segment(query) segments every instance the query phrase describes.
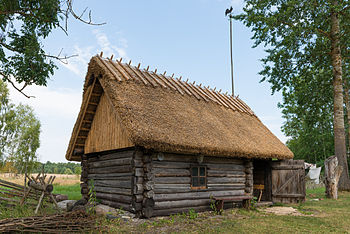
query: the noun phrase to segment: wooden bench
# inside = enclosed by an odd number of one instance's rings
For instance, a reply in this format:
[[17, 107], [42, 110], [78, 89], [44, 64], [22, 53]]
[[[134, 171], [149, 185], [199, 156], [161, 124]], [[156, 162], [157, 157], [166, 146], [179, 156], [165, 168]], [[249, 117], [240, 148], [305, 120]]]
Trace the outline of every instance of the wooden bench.
[[217, 211], [221, 214], [223, 210], [224, 204], [224, 202], [231, 201], [243, 201], [243, 207], [247, 209], [249, 209], [251, 201], [253, 197], [254, 196], [244, 195], [246, 196], [242, 196], [226, 197], [213, 197], [214, 201], [215, 199], [215, 203], [216, 211]]

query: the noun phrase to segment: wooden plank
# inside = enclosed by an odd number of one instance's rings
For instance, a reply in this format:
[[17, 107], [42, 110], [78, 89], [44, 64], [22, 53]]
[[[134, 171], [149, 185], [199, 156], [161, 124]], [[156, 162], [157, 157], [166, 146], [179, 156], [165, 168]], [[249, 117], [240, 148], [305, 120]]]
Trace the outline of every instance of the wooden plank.
[[125, 173], [115, 173], [97, 174], [88, 174], [88, 178], [91, 179], [97, 179], [112, 180], [116, 179], [121, 180], [127, 180], [133, 178], [131, 177], [133, 173], [129, 172]]
[[[185, 162], [189, 162], [198, 163], [198, 156], [196, 155], [173, 154], [170, 153], [164, 153], [164, 159], [161, 161], [169, 161], [180, 162], [184, 163]], [[243, 160], [235, 158], [219, 157], [213, 157], [205, 156], [202, 163], [204, 164], [208, 163], [221, 164], [226, 164], [230, 163], [238, 165], [243, 165]], [[152, 155], [152, 159], [155, 161], [159, 161], [156, 153], [155, 155]]]
[[[180, 193], [187, 193], [195, 191], [189, 187], [174, 187], [162, 188], [158, 188], [156, 184], [155, 187], [154, 192], [157, 194], [161, 194]], [[235, 191], [233, 190], [242, 191], [244, 194], [244, 190], [245, 186], [243, 185], [239, 185], [235, 186], [213, 186], [209, 187], [209, 185], [206, 189], [202, 189], [202, 191]]]
[[242, 171], [230, 171], [222, 170], [224, 171], [218, 170], [208, 170], [207, 172], [207, 176], [212, 177], [245, 177], [245, 173]]
[[96, 192], [96, 198], [101, 199], [105, 199], [111, 201], [126, 203], [131, 203], [132, 201], [132, 196], [122, 195], [118, 194], [114, 194], [106, 193]]
[[171, 193], [162, 193], [164, 194], [156, 193], [154, 196], [154, 200], [157, 201], [165, 201], [180, 200], [184, 200], [188, 199], [192, 200], [197, 199], [205, 199], [205, 198], [209, 199], [209, 198], [214, 196], [227, 197], [244, 195], [244, 191], [242, 190], [232, 190], [230, 191], [193, 191], [186, 193], [177, 193], [179, 192]]
[[103, 59], [98, 56], [99, 59], [108, 71], [113, 75], [116, 80], [120, 82], [121, 81], [123, 80], [119, 77], [119, 76], [114, 70], [114, 69], [110, 67], [108, 63]]
[[210, 184], [217, 184], [234, 183], [242, 183], [244, 184], [246, 180], [247, 179], [240, 177], [242, 178], [230, 177], [207, 177], [207, 183]]
[[94, 162], [90, 162], [88, 166], [90, 168], [110, 167], [113, 166], [127, 165], [131, 165], [132, 158], [120, 158], [120, 159], [102, 160], [101, 160]]
[[195, 200], [183, 200], [171, 201], [167, 201], [155, 202], [154, 208], [155, 210], [166, 209], [183, 208], [187, 207], [189, 208], [199, 206], [210, 206], [211, 199], [199, 199]]
[[101, 168], [89, 168], [89, 173], [96, 174], [101, 174], [114, 173], [118, 173], [131, 172], [132, 171], [132, 167], [129, 165], [125, 165], [123, 166], [117, 166]]
[[118, 194], [127, 195], [132, 195], [131, 189], [121, 188], [112, 188], [108, 187], [94, 186], [94, 191], [102, 193]]
[[188, 185], [191, 181], [191, 179], [188, 175], [187, 177], [158, 177], [154, 178], [154, 182], [157, 184], [184, 184], [188, 183]]
[[98, 155], [94, 156], [88, 156], [88, 160], [89, 164], [91, 162], [100, 161], [116, 159], [125, 158], [132, 158], [134, 151], [134, 149], [129, 149], [131, 150], [119, 150], [121, 151], [111, 153]]
[[131, 180], [127, 181], [111, 180], [94, 180], [94, 186], [104, 187], [117, 188], [126, 188], [131, 189], [132, 185], [131, 184]]
[[190, 171], [187, 169], [168, 169], [158, 168], [154, 168], [153, 171], [156, 177], [160, 177], [181, 176], [190, 176]]

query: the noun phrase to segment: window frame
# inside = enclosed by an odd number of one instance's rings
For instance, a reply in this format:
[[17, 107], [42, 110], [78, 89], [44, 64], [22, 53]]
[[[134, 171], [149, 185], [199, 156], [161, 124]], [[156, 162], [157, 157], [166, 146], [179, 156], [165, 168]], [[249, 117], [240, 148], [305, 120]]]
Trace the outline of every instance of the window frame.
[[[198, 190], [207, 189], [207, 166], [205, 165], [191, 165], [190, 168], [190, 174], [191, 178], [190, 185], [192, 190]], [[198, 182], [199, 186], [193, 186], [193, 178], [198, 178]], [[204, 168], [205, 171], [204, 176], [201, 176], [200, 173], [200, 168]], [[193, 168], [197, 168], [198, 175], [197, 176], [193, 175]], [[204, 185], [200, 185], [200, 178], [204, 178], [204, 181], [205, 179]]]

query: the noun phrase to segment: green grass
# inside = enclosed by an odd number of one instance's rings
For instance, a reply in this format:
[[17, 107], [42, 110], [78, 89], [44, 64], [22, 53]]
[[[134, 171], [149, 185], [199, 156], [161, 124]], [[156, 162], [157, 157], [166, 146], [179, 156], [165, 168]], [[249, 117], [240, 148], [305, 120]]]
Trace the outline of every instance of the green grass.
[[307, 190], [307, 200], [305, 203], [290, 205], [282, 205], [285, 206], [292, 206], [301, 212], [303, 216], [278, 215], [270, 214], [257, 210], [233, 209], [224, 211], [223, 216], [216, 215], [212, 212], [199, 213], [198, 215], [188, 214], [173, 215], [173, 216], [160, 219], [155, 217], [140, 224], [135, 224], [131, 222], [124, 222], [116, 219], [115, 223], [109, 222], [108, 224], [112, 232], [127, 233], [133, 232], [150, 233], [157, 233], [155, 232], [166, 233], [276, 233], [280, 234], [285, 233], [350, 233], [350, 192], [340, 192], [338, 200], [325, 199], [324, 188], [316, 188], [318, 189]]
[[63, 194], [68, 195], [68, 199], [71, 200], [79, 200], [82, 198], [81, 193], [81, 191], [80, 184], [68, 185], [62, 185], [54, 184], [54, 188], [53, 193], [58, 194]]

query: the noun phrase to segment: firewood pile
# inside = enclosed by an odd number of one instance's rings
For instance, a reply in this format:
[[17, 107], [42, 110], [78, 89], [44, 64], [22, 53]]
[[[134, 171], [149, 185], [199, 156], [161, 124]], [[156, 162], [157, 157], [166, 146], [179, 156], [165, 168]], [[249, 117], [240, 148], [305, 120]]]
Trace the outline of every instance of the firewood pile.
[[96, 229], [96, 221], [94, 216], [91, 216], [82, 211], [73, 212], [46, 216], [39, 216], [19, 218], [13, 218], [0, 220], [0, 233], [9, 232], [19, 232], [42, 233], [62, 233], [85, 232], [90, 231]]

